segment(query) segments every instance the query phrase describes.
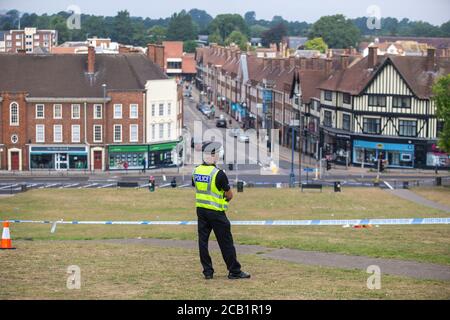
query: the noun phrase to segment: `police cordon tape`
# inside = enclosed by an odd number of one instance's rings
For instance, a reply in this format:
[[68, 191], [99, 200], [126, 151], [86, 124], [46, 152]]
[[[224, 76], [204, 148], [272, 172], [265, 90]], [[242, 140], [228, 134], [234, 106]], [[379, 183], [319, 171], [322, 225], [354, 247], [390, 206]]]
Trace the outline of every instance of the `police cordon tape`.
[[[231, 221], [231, 225], [264, 226], [335, 226], [358, 225], [425, 225], [450, 224], [450, 217], [446, 218], [410, 218], [388, 219], [379, 219], [327, 220], [265, 220], [243, 221]], [[43, 220], [0, 220], [0, 222], [45, 224], [52, 224], [56, 226], [56, 224], [89, 225], [197, 225], [197, 221], [69, 221], [59, 220], [55, 221]]]

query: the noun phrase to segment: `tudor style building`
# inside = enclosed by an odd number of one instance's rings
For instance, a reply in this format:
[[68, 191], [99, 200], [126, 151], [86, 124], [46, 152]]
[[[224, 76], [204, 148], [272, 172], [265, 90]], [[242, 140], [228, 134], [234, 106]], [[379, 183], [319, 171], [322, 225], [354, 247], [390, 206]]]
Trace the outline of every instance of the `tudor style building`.
[[387, 161], [388, 166], [394, 168], [409, 168], [433, 166], [439, 161], [441, 166], [449, 166], [447, 155], [439, 152], [436, 147], [438, 135], [443, 124], [436, 117], [436, 108], [431, 91], [432, 85], [438, 76], [450, 73], [450, 60], [446, 58], [436, 58], [434, 49], [428, 49], [428, 56], [421, 57], [378, 56], [376, 47], [370, 47], [369, 56], [334, 74], [320, 85], [322, 143], [329, 154], [333, 154], [337, 162], [345, 163], [347, 161], [356, 165], [374, 165], [376, 160], [381, 158]]
[[[178, 161], [176, 148], [181, 134], [182, 104], [180, 92], [174, 79], [169, 79], [160, 68], [149, 57], [142, 54], [97, 55], [93, 47], [89, 47], [88, 55], [64, 55], [4, 54], [0, 55], [0, 161], [0, 170], [88, 170], [141, 169], [144, 158], [150, 168], [154, 167], [172, 165]], [[158, 112], [158, 132], [148, 123], [153, 120], [157, 108]]]

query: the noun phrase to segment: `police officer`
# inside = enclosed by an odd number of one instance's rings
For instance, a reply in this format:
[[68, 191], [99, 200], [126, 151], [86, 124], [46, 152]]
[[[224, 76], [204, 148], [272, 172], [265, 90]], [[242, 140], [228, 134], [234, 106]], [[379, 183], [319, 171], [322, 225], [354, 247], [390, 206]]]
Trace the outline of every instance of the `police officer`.
[[231, 225], [225, 213], [228, 207], [228, 202], [232, 199], [233, 195], [226, 174], [215, 166], [219, 159], [220, 143], [212, 142], [202, 144], [203, 164], [194, 169], [192, 182], [196, 189], [196, 204], [198, 220], [199, 253], [205, 279], [212, 279], [214, 272], [211, 259], [208, 248], [208, 242], [211, 231], [213, 230], [215, 234], [225, 262], [229, 272], [228, 279], [239, 279], [250, 278], [250, 274], [242, 271], [240, 263], [237, 260], [236, 253], [231, 232]]

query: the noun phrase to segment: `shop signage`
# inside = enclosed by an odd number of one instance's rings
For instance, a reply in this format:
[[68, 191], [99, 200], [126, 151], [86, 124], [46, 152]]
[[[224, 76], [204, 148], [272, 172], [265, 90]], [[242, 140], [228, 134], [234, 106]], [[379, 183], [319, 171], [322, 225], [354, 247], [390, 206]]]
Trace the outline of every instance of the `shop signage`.
[[86, 147], [80, 147], [60, 146], [34, 146], [36, 147], [31, 147], [31, 152], [86, 152]]
[[147, 152], [148, 150], [148, 146], [146, 145], [138, 145], [134, 146], [109, 146], [109, 152], [112, 153], [118, 153], [137, 152]]

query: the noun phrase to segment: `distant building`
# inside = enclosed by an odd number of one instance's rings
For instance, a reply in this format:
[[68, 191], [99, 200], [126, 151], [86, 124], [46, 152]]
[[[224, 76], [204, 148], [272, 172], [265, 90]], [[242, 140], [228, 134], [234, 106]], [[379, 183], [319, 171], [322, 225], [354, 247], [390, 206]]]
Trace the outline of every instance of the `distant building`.
[[385, 42], [380, 43], [378, 39], [374, 39], [376, 41], [365, 45], [365, 47], [361, 47], [362, 54], [365, 58], [369, 53], [369, 47], [377, 46], [379, 55], [384, 55], [388, 54], [392, 55], [409, 56], [423, 56], [427, 55], [428, 44], [424, 43], [419, 43], [415, 41], [407, 41]]
[[301, 37], [289, 36], [285, 36], [287, 37], [283, 37], [282, 42], [288, 46], [286, 48], [295, 50], [302, 49], [304, 48], [304, 44], [308, 41], [308, 38], [306, 37]]
[[5, 31], [3, 36], [5, 44], [2, 50], [2, 46], [0, 46], [0, 52], [16, 53], [23, 50], [27, 53], [34, 53], [37, 48], [41, 48], [41, 52], [44, 51], [51, 52], [52, 48], [57, 45], [58, 39], [58, 32], [55, 30], [39, 30], [35, 28], [26, 28], [22, 30], [13, 30]]
[[257, 47], [261, 47], [262, 45], [262, 38], [258, 37], [254, 37], [250, 39], [250, 42], [252, 46]]

